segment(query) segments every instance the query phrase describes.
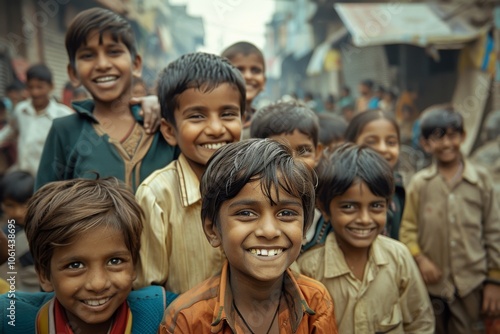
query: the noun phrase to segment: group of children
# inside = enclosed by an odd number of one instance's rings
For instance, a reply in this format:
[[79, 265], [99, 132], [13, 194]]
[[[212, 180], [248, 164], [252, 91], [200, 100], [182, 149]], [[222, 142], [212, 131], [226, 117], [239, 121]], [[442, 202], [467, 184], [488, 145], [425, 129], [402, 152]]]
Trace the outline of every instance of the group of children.
[[[76, 113], [54, 120], [46, 142], [36, 180], [37, 191], [27, 204], [24, 228], [38, 279], [44, 292], [1, 295], [2, 330], [11, 333], [157, 333], [435, 333], [484, 333], [483, 315], [500, 316], [500, 225], [497, 202], [487, 174], [464, 159], [458, 151], [465, 135], [462, 117], [447, 106], [439, 106], [423, 114], [421, 125], [423, 146], [435, 157], [435, 165], [415, 175], [406, 193], [396, 172], [400, 145], [399, 127], [390, 114], [374, 109], [359, 114], [348, 124], [333, 122], [333, 127], [345, 135], [327, 135], [323, 121], [307, 107], [294, 102], [279, 102], [254, 112], [250, 104], [265, 84], [263, 53], [247, 43], [236, 44], [222, 53], [226, 58], [204, 53], [186, 54], [170, 64], [159, 74], [158, 93], [161, 116], [160, 132], [146, 133], [136, 107], [129, 106], [133, 76], [140, 74], [141, 60], [135, 49], [130, 25], [118, 15], [102, 8], [80, 12], [70, 26], [65, 40], [70, 62], [67, 70], [74, 84], [83, 84], [93, 99], [74, 104]], [[18, 322], [9, 323], [8, 307], [15, 303]], [[240, 140], [246, 128], [251, 139]], [[2, 205], [10, 198], [2, 195]]]

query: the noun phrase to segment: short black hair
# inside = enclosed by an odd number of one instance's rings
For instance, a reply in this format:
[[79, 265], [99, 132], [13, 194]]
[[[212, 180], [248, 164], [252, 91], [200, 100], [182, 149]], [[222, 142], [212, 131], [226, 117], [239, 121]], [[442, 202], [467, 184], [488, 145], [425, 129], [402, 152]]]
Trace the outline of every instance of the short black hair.
[[17, 91], [22, 91], [27, 88], [26, 87], [24, 83], [16, 79], [10, 84], [6, 87], [6, 92]]
[[429, 139], [430, 136], [437, 136], [440, 138], [450, 129], [463, 134], [464, 132], [464, 124], [462, 115], [456, 111], [451, 104], [444, 104], [440, 105], [435, 105], [425, 109], [420, 118], [420, 130], [421, 136], [425, 139]]
[[344, 135], [348, 125], [347, 121], [342, 117], [338, 115], [329, 113], [318, 114], [319, 124], [319, 142], [324, 145], [327, 146], [334, 142], [344, 140]]
[[37, 64], [29, 67], [26, 73], [26, 77], [27, 81], [28, 82], [33, 79], [37, 79], [41, 81], [48, 82], [46, 83], [52, 84], [53, 80], [52, 73], [50, 69], [44, 64]]
[[251, 55], [255, 55], [259, 57], [262, 63], [264, 69], [265, 71], [265, 59], [262, 51], [253, 44], [245, 41], [241, 41], [233, 44], [226, 48], [221, 54], [221, 56], [227, 58], [231, 61], [235, 57], [240, 54], [246, 56]]
[[361, 146], [351, 143], [346, 143], [341, 146], [331, 154], [322, 159], [317, 167], [318, 181], [318, 186], [316, 190], [317, 202], [320, 208], [330, 215], [330, 203], [334, 198], [343, 194], [354, 184], [360, 182], [364, 182], [372, 193], [376, 196], [384, 197], [388, 202], [394, 193], [394, 181], [393, 172], [388, 162], [379, 154], [370, 148], [365, 146]]
[[207, 163], [207, 168], [202, 177], [200, 185], [202, 200], [202, 208], [201, 213], [202, 221], [208, 219], [220, 228], [219, 219], [219, 211], [223, 203], [235, 197], [248, 182], [260, 181], [262, 190], [273, 205], [280, 189], [302, 200], [304, 215], [304, 233], [311, 224], [314, 216], [315, 195], [314, 188], [315, 183], [314, 175], [302, 161], [293, 158], [293, 153], [288, 146], [274, 140], [266, 139], [249, 139], [244, 141], [228, 144], [216, 151]]
[[396, 131], [399, 141], [401, 137], [399, 125], [392, 114], [376, 109], [372, 109], [364, 112], [359, 113], [355, 115], [349, 123], [345, 132], [345, 139], [346, 141], [355, 143], [362, 132], [365, 126], [375, 120], [384, 119], [390, 122], [394, 127]]
[[25, 203], [33, 196], [34, 190], [34, 178], [29, 172], [23, 171], [15, 171], [7, 173], [3, 176], [0, 182], [0, 201], [2, 202], [8, 199], [14, 201], [18, 203]]
[[122, 42], [130, 52], [132, 59], [136, 59], [137, 52], [134, 35], [131, 25], [125, 18], [110, 10], [96, 7], [80, 12], [72, 21], [66, 33], [65, 44], [71, 66], [75, 69], [75, 59], [77, 50], [83, 45], [87, 44], [87, 39], [90, 32], [95, 31], [99, 31], [99, 41], [102, 42], [103, 34], [110, 33], [114, 42]]
[[374, 81], [370, 79], [365, 79], [360, 82], [360, 84], [365, 86], [369, 88], [369, 89], [373, 89], [374, 87]]
[[295, 101], [289, 101], [287, 102], [279, 102], [271, 104], [260, 109], [253, 115], [250, 130], [250, 136], [253, 138], [267, 138], [274, 136], [285, 134], [290, 134], [297, 130], [311, 138], [316, 147], [319, 141], [319, 124], [317, 115], [311, 109], [304, 105]]
[[242, 115], [245, 110], [246, 91], [245, 82], [239, 70], [234, 67], [228, 60], [214, 54], [199, 52], [184, 55], [171, 63], [160, 73], [158, 81], [158, 94], [161, 110], [161, 114], [164, 119], [175, 127], [176, 125], [174, 113], [178, 106], [178, 98], [184, 91], [194, 88], [205, 92], [209, 92], [221, 85], [226, 83], [236, 88], [240, 94], [240, 108]]

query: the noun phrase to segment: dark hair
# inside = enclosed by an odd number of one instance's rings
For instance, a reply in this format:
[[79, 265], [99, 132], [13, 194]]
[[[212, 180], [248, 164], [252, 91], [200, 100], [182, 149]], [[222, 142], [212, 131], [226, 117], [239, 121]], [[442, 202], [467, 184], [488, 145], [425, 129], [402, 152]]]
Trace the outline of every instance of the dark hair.
[[135, 40], [132, 28], [130, 24], [126, 19], [114, 12], [103, 8], [92, 8], [81, 12], [72, 21], [67, 31], [65, 41], [66, 49], [69, 57], [70, 65], [75, 69], [75, 59], [77, 50], [83, 45], [86, 45], [89, 33], [93, 31], [99, 32], [99, 42], [102, 43], [103, 34], [109, 32], [114, 42], [123, 42], [130, 52], [132, 59], [136, 59], [137, 53], [135, 44]]
[[353, 117], [348, 126], [345, 132], [345, 141], [356, 143], [357, 139], [361, 134], [365, 126], [375, 120], [384, 119], [390, 122], [394, 127], [396, 131], [399, 141], [400, 139], [400, 130], [398, 125], [394, 117], [390, 114], [380, 110], [374, 109], [359, 113]]
[[422, 138], [429, 139], [430, 135], [436, 136], [436, 134], [440, 139], [447, 131], [448, 128], [463, 134], [464, 130], [463, 118], [461, 114], [455, 111], [452, 105], [448, 104], [443, 104], [441, 105], [435, 105], [424, 110], [420, 119], [420, 130]]
[[207, 163], [207, 168], [202, 177], [200, 187], [202, 198], [202, 208], [201, 213], [202, 221], [208, 219], [218, 226], [220, 206], [226, 201], [235, 197], [248, 182], [260, 181], [262, 190], [273, 206], [278, 196], [278, 189], [282, 189], [287, 193], [302, 200], [304, 215], [304, 233], [312, 222], [314, 215], [315, 196], [313, 174], [307, 166], [299, 160], [293, 159], [293, 153], [289, 147], [276, 141], [268, 139], [250, 139], [243, 141], [226, 145], [216, 151]]
[[318, 186], [316, 190], [317, 200], [320, 207], [330, 216], [330, 204], [334, 197], [343, 195], [353, 184], [364, 182], [372, 193], [376, 196], [384, 197], [388, 202], [393, 195], [394, 189], [394, 183], [393, 172], [388, 162], [379, 154], [370, 148], [365, 146], [361, 146], [351, 143], [346, 143], [341, 146], [331, 154], [322, 159], [317, 167], [318, 181]]
[[289, 101], [287, 102], [278, 102], [262, 108], [253, 115], [250, 130], [250, 136], [253, 138], [267, 138], [274, 136], [285, 134], [290, 134], [297, 130], [311, 138], [315, 146], [318, 146], [319, 136], [319, 130], [318, 117], [311, 109], [304, 105], [295, 101]]
[[244, 55], [242, 56], [254, 55], [258, 56], [262, 63], [265, 72], [265, 61], [264, 56], [260, 49], [253, 44], [248, 42], [241, 41], [231, 45], [222, 52], [221, 56], [227, 58], [231, 61], [235, 57], [240, 54]]
[[23, 171], [15, 171], [7, 173], [3, 176], [0, 182], [0, 201], [4, 202], [7, 198], [18, 203], [25, 203], [32, 197], [34, 190], [34, 178], [29, 172]]
[[348, 86], [343, 86], [342, 89], [343, 90], [348, 94], [350, 94], [351, 90]]
[[16, 79], [10, 84], [6, 87], [6, 92], [15, 91], [21, 91], [25, 89], [27, 89], [26, 88], [25, 84], [20, 81]]
[[44, 64], [38, 64], [30, 67], [28, 69], [26, 73], [26, 77], [27, 81], [28, 82], [33, 79], [37, 79], [41, 81], [48, 82], [46, 83], [52, 84], [52, 74], [49, 68]]
[[158, 95], [160, 103], [162, 117], [168, 122], [176, 127], [174, 113], [178, 106], [178, 99], [181, 94], [188, 89], [194, 88], [206, 93], [211, 91], [220, 85], [225, 83], [229, 84], [238, 90], [240, 94], [240, 108], [242, 115], [245, 110], [246, 91], [245, 82], [240, 72], [226, 59], [216, 55], [201, 52], [185, 54], [171, 63], [160, 73], [158, 83]]
[[360, 84], [365, 86], [369, 88], [369, 89], [373, 89], [374, 85], [374, 84], [373, 80], [369, 79], [365, 79], [360, 82]]
[[134, 195], [123, 183], [114, 177], [103, 179], [74, 179], [49, 183], [40, 188], [29, 201], [27, 210], [25, 231], [34, 260], [35, 270], [50, 279], [50, 264], [55, 247], [67, 245], [84, 232], [100, 227], [107, 227], [116, 229], [118, 233], [122, 233], [125, 244], [131, 254], [134, 266], [137, 262], [141, 243], [140, 238], [143, 227], [143, 211], [135, 199]]
[[319, 142], [324, 145], [327, 146], [334, 142], [344, 139], [344, 135], [348, 125], [346, 120], [342, 117], [335, 114], [330, 114], [324, 113], [318, 115], [319, 123]]

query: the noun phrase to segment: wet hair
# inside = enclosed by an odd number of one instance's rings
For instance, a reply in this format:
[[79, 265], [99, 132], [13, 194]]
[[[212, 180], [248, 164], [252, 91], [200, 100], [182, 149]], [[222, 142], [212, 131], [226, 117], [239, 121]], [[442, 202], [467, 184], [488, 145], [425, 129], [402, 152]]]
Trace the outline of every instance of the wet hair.
[[460, 113], [456, 112], [452, 105], [448, 104], [443, 104], [441, 105], [435, 105], [424, 110], [420, 119], [420, 130], [421, 136], [425, 139], [429, 139], [430, 136], [437, 136], [440, 138], [446, 133], [448, 129], [451, 129], [462, 134], [464, 133], [463, 117]]
[[400, 130], [398, 125], [394, 117], [390, 114], [386, 112], [376, 109], [372, 109], [374, 110], [370, 110], [356, 114], [352, 119], [346, 129], [344, 137], [346, 141], [356, 143], [357, 139], [362, 133], [365, 126], [370, 123], [377, 120], [382, 119], [389, 121], [394, 127], [396, 131], [398, 138], [398, 142], [400, 139]]
[[221, 56], [231, 60], [235, 57], [240, 54], [244, 56], [254, 55], [258, 56], [261, 61], [264, 70], [265, 72], [265, 60], [262, 51], [253, 44], [248, 42], [241, 41], [231, 45], [222, 52]]
[[348, 125], [345, 119], [339, 115], [333, 114], [328, 114], [324, 113], [318, 115], [319, 123], [319, 142], [324, 145], [327, 146], [334, 142], [344, 140], [344, 135]]
[[347, 143], [342, 145], [331, 154], [322, 159], [317, 167], [318, 181], [318, 186], [316, 190], [317, 202], [322, 209], [329, 215], [331, 214], [330, 209], [330, 203], [335, 197], [340, 196], [346, 192], [351, 186], [360, 182], [364, 182], [371, 192], [376, 196], [383, 197], [389, 202], [393, 194], [395, 185], [394, 184], [393, 172], [388, 162], [376, 152], [370, 148], [365, 146], [361, 146], [351, 143]]
[[52, 74], [49, 68], [44, 64], [38, 64], [29, 67], [26, 73], [26, 76], [27, 82], [34, 79], [38, 79], [38, 80], [52, 84], [53, 80]]
[[223, 203], [233, 198], [250, 182], [259, 181], [263, 192], [273, 206], [279, 198], [278, 188], [289, 194], [302, 200], [304, 215], [304, 233], [311, 224], [314, 216], [315, 195], [314, 190], [315, 181], [313, 174], [310, 170], [302, 161], [293, 158], [293, 152], [288, 146], [270, 139], [249, 139], [244, 141], [226, 145], [216, 151], [207, 164], [207, 168], [202, 177], [200, 187], [202, 198], [202, 208], [201, 213], [202, 221], [209, 220], [220, 228], [219, 217], [219, 212]]
[[69, 57], [70, 65], [75, 69], [75, 60], [77, 51], [81, 46], [86, 45], [89, 34], [94, 31], [99, 32], [99, 42], [102, 43], [104, 33], [110, 33], [113, 41], [118, 42], [122, 42], [130, 52], [132, 59], [136, 59], [137, 52], [134, 35], [131, 25], [125, 18], [114, 12], [103, 8], [92, 8], [81, 12], [72, 21], [67, 31], [65, 41], [66, 49]]
[[246, 91], [245, 82], [239, 70], [237, 69], [226, 59], [216, 55], [201, 52], [185, 54], [171, 63], [160, 73], [157, 87], [161, 110], [161, 114], [164, 119], [175, 127], [176, 125], [174, 113], [178, 106], [178, 100], [180, 95], [188, 89], [196, 89], [204, 93], [210, 92], [222, 84], [229, 84], [240, 92], [240, 109], [242, 116], [245, 109]]
[[290, 101], [286, 102], [278, 102], [264, 107], [260, 109], [253, 115], [250, 130], [250, 136], [253, 138], [268, 138], [272, 136], [276, 136], [286, 134], [292, 134], [296, 129], [311, 138], [315, 146], [318, 146], [319, 136], [319, 127], [318, 116], [308, 107], [296, 101]]
[[140, 246], [140, 238], [143, 226], [143, 211], [136, 201], [133, 193], [120, 181], [113, 177], [103, 179], [75, 179], [48, 183], [37, 191], [28, 203], [25, 229], [36, 271], [50, 279], [50, 263], [55, 248], [70, 244], [83, 233], [99, 227], [103, 227], [116, 229], [117, 233], [122, 233], [127, 248], [131, 253], [133, 263], [136, 264], [138, 259]]
[[3, 176], [0, 182], [0, 201], [11, 200], [20, 204], [25, 203], [33, 196], [34, 188], [34, 177], [29, 172], [25, 171], [15, 171], [7, 173]]

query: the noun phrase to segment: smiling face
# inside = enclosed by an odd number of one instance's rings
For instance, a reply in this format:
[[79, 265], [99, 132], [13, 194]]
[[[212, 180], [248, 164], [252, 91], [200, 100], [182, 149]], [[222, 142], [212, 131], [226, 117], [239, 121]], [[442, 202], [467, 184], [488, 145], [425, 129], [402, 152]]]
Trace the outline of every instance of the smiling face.
[[208, 92], [193, 88], [185, 90], [178, 98], [178, 106], [174, 113], [175, 126], [163, 119], [161, 125], [161, 132], [169, 144], [173, 146], [178, 145], [181, 151], [198, 177], [201, 178], [207, 162], [217, 149], [227, 144], [239, 141], [242, 128], [239, 91], [230, 84], [225, 83]]
[[373, 149], [385, 158], [393, 169], [398, 162], [400, 145], [399, 147], [399, 140], [398, 133], [394, 125], [389, 120], [381, 118], [370, 122], [363, 127], [360, 134], [356, 140], [356, 144], [361, 145], [365, 145]]
[[460, 147], [465, 139], [465, 134], [450, 128], [448, 128], [444, 134], [440, 131], [437, 131], [427, 139], [422, 140], [424, 149], [429, 153], [437, 160], [438, 164], [445, 165], [458, 164], [461, 159]]
[[45, 108], [49, 104], [50, 98], [50, 94], [53, 88], [52, 84], [42, 80], [33, 78], [28, 81], [27, 85], [27, 89], [33, 105], [36, 110], [40, 110]]
[[[235, 197], [223, 203], [220, 208], [218, 226], [206, 219], [204, 223], [205, 232], [210, 243], [215, 247], [222, 246], [230, 265], [232, 278], [242, 282], [270, 282], [280, 279], [285, 271], [296, 259], [300, 252], [303, 233], [304, 215], [302, 199], [293, 196], [280, 189], [279, 194], [279, 200], [273, 195], [275, 205], [271, 205], [268, 197], [262, 191], [260, 181], [254, 181], [246, 184]], [[271, 194], [275, 194], [274, 188]]]
[[330, 203], [329, 207], [330, 211], [329, 215], [322, 209], [324, 217], [330, 221], [334, 230], [337, 241], [344, 253], [355, 253], [361, 251], [367, 251], [375, 239], [383, 229], [386, 223], [387, 205], [387, 201], [384, 197], [375, 196], [364, 182], [356, 182], [342, 195], [334, 197]]
[[55, 248], [50, 263], [50, 278], [39, 274], [42, 287], [45, 291], [55, 291], [56, 298], [65, 309], [69, 322], [76, 333], [77, 329], [108, 328], [112, 321], [112, 317], [116, 310], [126, 299], [132, 288], [132, 283], [135, 278], [135, 272], [131, 252], [127, 249], [122, 232], [110, 227], [99, 227], [82, 233], [68, 245]]
[[251, 103], [255, 98], [263, 89], [266, 81], [263, 60], [259, 55], [253, 53], [246, 55], [239, 53], [230, 59], [231, 63], [240, 71], [243, 76], [245, 80], [246, 86], [246, 95], [247, 103]]
[[111, 33], [107, 32], [103, 32], [101, 42], [98, 30], [93, 30], [88, 36], [86, 44], [77, 49], [75, 60], [75, 68], [68, 64], [68, 73], [72, 82], [75, 87], [82, 85], [89, 91], [96, 103], [109, 103], [113, 102], [117, 99], [124, 99], [129, 100], [131, 95], [131, 89], [132, 75], [140, 76], [142, 62], [140, 56], [136, 56], [133, 60], [126, 45], [122, 42], [113, 40]]
[[284, 142], [291, 147], [294, 152], [297, 159], [302, 160], [306, 164], [312, 169], [316, 166], [321, 156], [322, 149], [322, 145], [315, 146], [312, 138], [296, 129], [291, 133], [287, 133], [268, 137], [272, 139]]

